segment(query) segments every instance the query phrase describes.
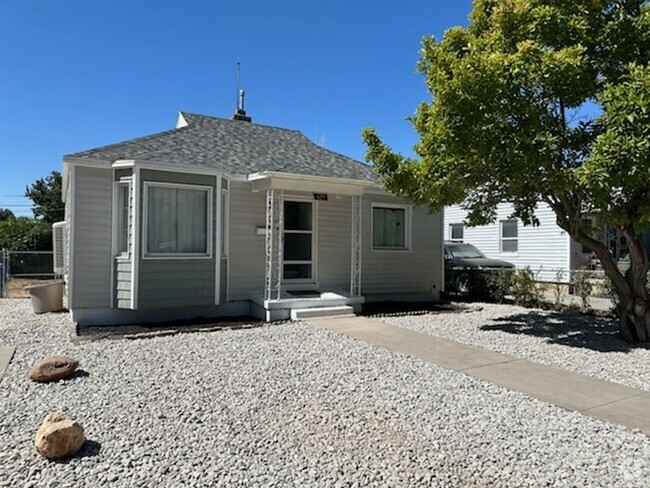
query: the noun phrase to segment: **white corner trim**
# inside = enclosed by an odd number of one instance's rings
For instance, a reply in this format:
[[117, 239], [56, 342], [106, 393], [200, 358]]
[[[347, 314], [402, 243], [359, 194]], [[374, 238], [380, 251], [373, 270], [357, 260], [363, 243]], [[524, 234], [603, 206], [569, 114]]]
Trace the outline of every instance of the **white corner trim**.
[[75, 220], [76, 214], [75, 210], [76, 200], [76, 171], [74, 166], [71, 166], [69, 170], [70, 200], [67, 204], [70, 205], [68, 229], [68, 247], [69, 251], [68, 260], [68, 272], [69, 276], [68, 285], [68, 308], [72, 310], [75, 306], [74, 293], [74, 286], [75, 276], [74, 272], [75, 246]]
[[141, 192], [140, 183], [141, 178], [140, 173], [140, 169], [136, 167], [133, 172], [133, 180], [132, 184], [133, 198], [133, 233], [132, 254], [131, 301], [131, 309], [138, 310], [139, 262], [140, 257], [139, 250], [139, 244], [141, 232], [140, 225], [141, 206], [140, 204], [141, 200], [140, 196]]
[[211, 244], [215, 249], [215, 281], [214, 285], [215, 291], [215, 305], [220, 305], [221, 269], [221, 257], [223, 252], [221, 244], [221, 238], [223, 230], [222, 211], [223, 200], [222, 195], [222, 177], [218, 175], [215, 178], [217, 198], [214, 199], [213, 206], [213, 212], [216, 212], [216, 227], [215, 238], [216, 242]]

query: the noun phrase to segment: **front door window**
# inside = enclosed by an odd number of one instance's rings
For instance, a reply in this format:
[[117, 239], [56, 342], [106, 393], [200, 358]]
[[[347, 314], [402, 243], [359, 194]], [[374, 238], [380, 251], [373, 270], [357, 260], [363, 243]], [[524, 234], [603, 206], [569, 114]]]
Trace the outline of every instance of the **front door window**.
[[283, 261], [283, 280], [312, 280], [313, 276], [313, 223], [312, 202], [284, 201], [284, 238]]

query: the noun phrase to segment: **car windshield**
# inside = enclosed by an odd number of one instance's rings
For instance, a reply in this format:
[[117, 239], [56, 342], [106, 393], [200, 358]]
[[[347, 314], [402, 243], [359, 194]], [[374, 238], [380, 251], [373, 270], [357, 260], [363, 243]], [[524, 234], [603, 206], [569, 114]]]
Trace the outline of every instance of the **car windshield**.
[[459, 245], [455, 245], [447, 246], [447, 250], [452, 257], [456, 259], [481, 258], [485, 257], [477, 248], [472, 245], [468, 244], [461, 244]]

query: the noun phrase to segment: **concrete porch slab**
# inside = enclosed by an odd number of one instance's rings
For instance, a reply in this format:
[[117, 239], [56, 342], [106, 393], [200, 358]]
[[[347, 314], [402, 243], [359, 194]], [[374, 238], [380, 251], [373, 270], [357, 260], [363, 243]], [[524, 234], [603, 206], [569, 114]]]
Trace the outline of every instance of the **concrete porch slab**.
[[15, 352], [15, 347], [11, 346], [9, 347], [5, 346], [0, 348], [0, 380], [1, 380]]

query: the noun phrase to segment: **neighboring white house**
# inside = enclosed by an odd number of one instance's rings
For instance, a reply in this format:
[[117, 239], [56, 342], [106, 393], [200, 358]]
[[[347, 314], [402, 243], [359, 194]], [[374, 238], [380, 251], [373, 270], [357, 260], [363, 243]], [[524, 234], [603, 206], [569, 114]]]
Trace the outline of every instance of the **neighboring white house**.
[[528, 266], [535, 272], [538, 280], [552, 282], [556, 281], [567, 282], [569, 278], [568, 270], [574, 270], [588, 263], [591, 253], [576, 242], [562, 229], [557, 225], [555, 213], [545, 204], [539, 204], [536, 213], [540, 226], [524, 226], [519, 219], [510, 219], [514, 208], [511, 204], [504, 203], [498, 205], [496, 223], [474, 227], [466, 227], [463, 222], [468, 214], [458, 206], [446, 207], [444, 213], [444, 239], [466, 242], [474, 245], [490, 258], [502, 259], [515, 264], [518, 269]]
[[311, 313], [338, 313], [356, 311], [365, 300], [437, 300], [443, 284], [442, 213], [429, 215], [426, 208], [414, 207], [384, 191], [369, 166], [316, 145], [297, 131], [252, 123], [241, 109], [232, 120], [181, 113], [174, 129], [125, 142], [64, 156], [64, 197], [66, 205], [66, 260], [67, 306], [79, 324], [111, 324], [198, 317], [251, 315], [267, 320], [303, 317]]

